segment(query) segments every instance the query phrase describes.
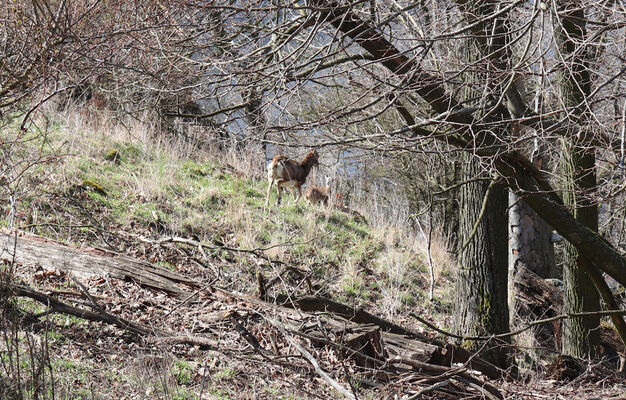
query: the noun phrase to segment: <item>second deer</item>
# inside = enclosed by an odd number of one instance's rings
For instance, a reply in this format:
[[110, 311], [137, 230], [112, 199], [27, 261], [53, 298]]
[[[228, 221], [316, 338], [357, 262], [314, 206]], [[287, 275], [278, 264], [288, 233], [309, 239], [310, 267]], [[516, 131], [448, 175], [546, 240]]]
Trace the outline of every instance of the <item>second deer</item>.
[[314, 204], [318, 204], [322, 203], [324, 206], [328, 206], [330, 198], [331, 193], [331, 189], [329, 183], [329, 178], [327, 175], [326, 180], [326, 186], [315, 186], [309, 187], [305, 193], [305, 197], [310, 203]]

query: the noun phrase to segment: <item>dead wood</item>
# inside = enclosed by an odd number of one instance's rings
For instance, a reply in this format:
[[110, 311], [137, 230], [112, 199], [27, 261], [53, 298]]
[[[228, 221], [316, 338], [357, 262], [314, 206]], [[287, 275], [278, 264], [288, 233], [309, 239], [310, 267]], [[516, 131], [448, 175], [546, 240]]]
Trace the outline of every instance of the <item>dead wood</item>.
[[439, 382], [432, 385], [428, 387], [422, 389], [408, 398], [407, 400], [414, 400], [426, 394], [439, 389], [447, 386], [450, 385], [450, 380], [444, 380], [446, 381]]
[[240, 334], [241, 337], [245, 340], [264, 358], [269, 358], [269, 352], [263, 348], [255, 336], [250, 333], [248, 329], [244, 327], [242, 323], [239, 321], [240, 317], [236, 311], [232, 311], [230, 314], [230, 319], [234, 326], [236, 331]]
[[[523, 315], [534, 322], [527, 323], [527, 327], [533, 326], [534, 330], [534, 336], [541, 346], [548, 349], [559, 351], [561, 344], [561, 327], [562, 319], [577, 316], [597, 314], [602, 315], [616, 315], [620, 317], [626, 313], [624, 310], [609, 310], [596, 312], [563, 314], [563, 294], [560, 290], [525, 267], [520, 267], [514, 279], [514, 283], [516, 298], [516, 308], [519, 315]], [[600, 332], [601, 345], [607, 356], [620, 356], [620, 369], [624, 366], [623, 358], [626, 354], [626, 350], [622, 342], [613, 329], [601, 325]]]
[[91, 311], [68, 305], [55, 298], [20, 285], [10, 285], [7, 287], [2, 288], [19, 297], [28, 297], [48, 307], [57, 313], [66, 314], [74, 316], [92, 321], [109, 323], [139, 335], [147, 335], [155, 333], [152, 329], [126, 320], [107, 313], [100, 309], [96, 311]]
[[[305, 357], [322, 378], [345, 395], [355, 396], [329, 376], [311, 353], [303, 345], [293, 346], [294, 339], [288, 335], [295, 335], [309, 339], [311, 343], [331, 347], [345, 360], [352, 360], [355, 366], [374, 376], [376, 380], [391, 381], [397, 378], [399, 373], [413, 373], [424, 379], [436, 379], [422, 385], [433, 385], [450, 378], [451, 386], [481, 393], [479, 388], [468, 389], [474, 384], [484, 388], [484, 383], [477, 383], [464, 376], [466, 369], [448, 367], [453, 363], [467, 363], [467, 367], [482, 371], [487, 377], [500, 378], [503, 372], [459, 348], [385, 320], [365, 311], [325, 298], [311, 296], [290, 301], [282, 300], [283, 307], [258, 300], [253, 297], [231, 293], [208, 285], [204, 287], [181, 275], [129, 257], [94, 248], [80, 248], [28, 235], [17, 236], [17, 241], [5, 234], [6, 248], [16, 247], [14, 261], [25, 265], [67, 271], [77, 275], [107, 275], [114, 279], [133, 280], [141, 285], [162, 290], [179, 296], [183, 299], [172, 311], [203, 291], [212, 296], [214, 301], [221, 297], [226, 308], [203, 317], [211, 317], [212, 322], [223, 324], [249, 344], [268, 361], [282, 365], [274, 344], [274, 354], [266, 350], [257, 336], [258, 329], [249, 329], [244, 325], [259, 322], [258, 316], [274, 315], [287, 322], [280, 325], [286, 341]], [[58, 299], [24, 286], [15, 285], [10, 288], [15, 295], [29, 297], [49, 307], [52, 312], [69, 314], [89, 320], [108, 323], [140, 336], [146, 344], [185, 344], [214, 349], [219, 347], [218, 341], [211, 338], [152, 329], [110, 314], [97, 304], [97, 297], [91, 295], [79, 281], [75, 281], [89, 301], [91, 309], [83, 309], [66, 304]], [[439, 387], [438, 392], [454, 395], [447, 388]], [[2, 257], [11, 262], [14, 256], [5, 252]], [[198, 289], [194, 292], [185, 290], [181, 284]], [[408, 360], [403, 363], [389, 360]], [[66, 294], [77, 296], [76, 292]]]
[[574, 397], [573, 400], [626, 400], [626, 396], [618, 396], [616, 397]]
[[327, 298], [315, 296], [305, 296], [307, 297], [277, 300], [283, 306], [295, 308], [308, 312], [328, 312], [346, 319], [352, 322], [362, 324], [374, 324], [385, 331], [385, 339], [391, 334], [400, 335], [393, 337], [392, 341], [395, 340], [396, 344], [401, 343], [397, 352], [406, 351], [403, 345], [418, 347], [414, 353], [420, 354], [419, 358], [438, 365], [452, 365], [452, 363], [469, 363], [470, 367], [481, 372], [490, 378], [497, 379], [507, 377], [507, 373], [488, 362], [472, 355], [467, 351], [453, 344], [444, 342], [410, 330], [376, 316], [364, 310], [354, 308]]
[[177, 335], [173, 335], [117, 317], [104, 311], [99, 306], [96, 312], [68, 305], [61, 301], [45, 294], [20, 285], [11, 285], [8, 289], [17, 296], [30, 298], [50, 308], [52, 312], [70, 315], [91, 321], [108, 323], [117, 326], [122, 329], [141, 336], [146, 343], [157, 344], [183, 344], [196, 345], [202, 348], [208, 348], [215, 349], [219, 347], [219, 341], [205, 337], [183, 334]]
[[[44, 293], [57, 295], [73, 297], [85, 297], [85, 293], [74, 290], [68, 289], [58, 289], [50, 287], [41, 287], [40, 285], [39, 289]], [[97, 295], [91, 295], [93, 298], [103, 300], [111, 300], [112, 297]]]
[[215, 349], [219, 348], [219, 341], [212, 339], [204, 337], [188, 335], [184, 335], [170, 336], [153, 336], [145, 337], [144, 340], [146, 343], [155, 344], [186, 344], [190, 345], [197, 346], [204, 349]]
[[433, 365], [410, 359], [401, 357], [389, 359], [388, 361], [393, 364], [406, 364], [418, 369], [439, 375], [445, 375], [447, 379], [451, 379], [459, 381], [477, 390], [486, 396], [487, 398], [504, 399], [501, 393], [493, 385], [481, 381], [462, 370], [455, 369], [448, 367]]
[[88, 247], [79, 247], [28, 234], [19, 234], [15, 243], [16, 236], [1, 232], [0, 241], [5, 244], [4, 249], [15, 249], [15, 255], [4, 250], [0, 256], [0, 260], [11, 262], [14, 260], [23, 265], [71, 272], [79, 276], [106, 275], [116, 279], [134, 281], [141, 285], [161, 290], [181, 296], [187, 292], [177, 285], [181, 283], [195, 287], [195, 282], [173, 271], [134, 258], [100, 249]]
[[[555, 317], [563, 312], [563, 298], [562, 294], [555, 286], [550, 284], [530, 270], [522, 266], [518, 270], [517, 274], [514, 278], [515, 300], [517, 314], [521, 315], [530, 320]], [[545, 348], [559, 351], [561, 342], [561, 321], [555, 321], [550, 324], [544, 324], [534, 329], [534, 334], [540, 345]]]
[[[380, 374], [382, 370], [390, 372], [396, 376], [403, 372], [413, 371], [420, 374], [425, 374], [438, 382], [427, 392], [443, 388], [441, 382], [454, 382], [460, 385], [462, 391], [474, 391], [489, 399], [503, 399], [503, 397], [495, 387], [472, 376], [468, 373], [466, 368], [454, 368], [431, 364], [415, 359], [415, 354], [405, 349], [401, 354], [391, 357], [386, 357], [385, 350], [385, 335], [394, 335], [397, 341], [399, 335], [382, 332], [377, 327], [352, 324], [342, 336], [337, 337], [333, 342], [329, 339], [338, 333], [333, 331], [333, 325], [331, 321], [328, 331], [324, 332], [317, 331], [311, 340], [315, 342], [330, 342], [333, 347], [342, 349], [350, 358], [359, 357], [371, 363], [364, 367], [371, 371], [376, 371]], [[299, 328], [286, 326], [275, 320], [264, 318], [271, 324], [276, 327], [290, 344], [298, 349], [311, 363], [320, 376], [339, 391], [346, 397], [351, 398], [349, 392], [326, 374], [321, 368], [311, 353], [289, 336], [291, 334], [311, 338], [312, 331], [304, 335], [300, 330], [307, 329], [306, 324]], [[367, 353], [368, 346], [372, 346], [372, 339], [376, 342], [377, 350], [374, 358]], [[397, 369], [393, 366], [410, 366], [410, 371], [403, 368]], [[321, 330], [324, 324], [318, 319], [317, 327]], [[458, 394], [453, 392], [447, 392], [453, 398], [458, 398]], [[328, 318], [324, 318], [323, 323], [329, 322]], [[417, 340], [413, 340], [411, 344], [416, 345]], [[406, 338], [407, 343], [411, 343], [411, 339]]]
[[[275, 320], [264, 318], [278, 329], [291, 344], [294, 340], [285, 335], [292, 334], [310, 339], [314, 343], [323, 343], [340, 350], [340, 354], [344, 354], [349, 358], [355, 358], [368, 361], [369, 365], [358, 364], [370, 371], [375, 371], [374, 375], [385, 376], [385, 380], [412, 372], [421, 376], [426, 375], [436, 382], [449, 380], [459, 384], [463, 391], [476, 391], [487, 398], [504, 398], [495, 387], [472, 376], [467, 372], [467, 368], [451, 367], [436, 365], [416, 359], [424, 354], [414, 353], [407, 349], [397, 348], [398, 354], [395, 350], [390, 351], [391, 357], [385, 357], [386, 350], [394, 346], [385, 342], [385, 337], [389, 335], [390, 342], [399, 339], [398, 335], [385, 332], [380, 332], [380, 328], [371, 326], [359, 326], [355, 324], [345, 328], [346, 332], [342, 335], [334, 329], [334, 320], [330, 316], [318, 317], [315, 325], [301, 324], [297, 327], [284, 325]], [[420, 348], [422, 344], [413, 339], [404, 338], [405, 342], [414, 345], [407, 348]], [[377, 354], [368, 354], [368, 347], [372, 345], [372, 340], [376, 340]], [[313, 326], [317, 326], [316, 331], [309, 331]], [[459, 398], [453, 393], [447, 393], [454, 398]], [[329, 328], [323, 332], [324, 327]], [[372, 334], [377, 330], [378, 334]], [[308, 332], [303, 334], [303, 330]], [[433, 348], [437, 347], [429, 345]]]
[[276, 301], [280, 305], [297, 309], [308, 312], [316, 311], [333, 313], [355, 323], [374, 324], [390, 332], [419, 338], [428, 340], [425, 335], [414, 332], [376, 316], [364, 310], [351, 307], [328, 298], [317, 296], [307, 296], [298, 298], [277, 298]]
[[559, 355], [554, 362], [549, 365], [547, 369], [547, 375], [554, 379], [561, 381], [570, 381], [576, 378], [582, 374], [587, 370], [587, 366], [585, 362], [573, 357], [565, 355]]
[[375, 366], [369, 359], [373, 358], [380, 360], [385, 360], [388, 356], [388, 355], [383, 342], [380, 329], [378, 327], [366, 325], [353, 330], [350, 332], [343, 335], [342, 340], [346, 347], [359, 354], [363, 354], [368, 356], [368, 359], [361, 357], [355, 357], [357, 365], [367, 368], [374, 368]]
[[346, 389], [333, 379], [322, 369], [317, 361], [309, 351], [299, 344], [285, 332], [285, 330], [280, 323], [266, 319], [267, 320], [282, 333], [283, 337], [305, 357], [311, 364], [320, 377], [326, 381], [327, 383], [338, 391], [345, 397], [349, 399], [355, 400], [357, 398]]
[[476, 378], [465, 376], [467, 377], [458, 377], [450, 378], [465, 384], [474, 389], [480, 393], [486, 398], [490, 400], [504, 400], [504, 398], [500, 392], [493, 386], [487, 383], [478, 381]]

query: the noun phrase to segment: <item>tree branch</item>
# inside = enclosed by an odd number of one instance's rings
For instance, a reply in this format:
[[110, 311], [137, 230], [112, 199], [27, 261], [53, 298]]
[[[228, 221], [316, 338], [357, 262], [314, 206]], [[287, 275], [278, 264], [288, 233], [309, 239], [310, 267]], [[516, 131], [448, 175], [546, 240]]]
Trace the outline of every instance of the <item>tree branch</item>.
[[[593, 261], [594, 265], [607, 273], [626, 287], [626, 260], [622, 254], [609, 243], [575, 219], [540, 171], [528, 160], [517, 152], [513, 151], [504, 153], [498, 149], [495, 155], [495, 168], [505, 179], [506, 184], [520, 197], [542, 218], [578, 249], [581, 254]], [[369, 52], [390, 71], [396, 75], [405, 77], [409, 76], [407, 83], [408, 87], [416, 91], [432, 108], [435, 112], [442, 113], [458, 108], [459, 104], [452, 96], [445, 91], [442, 80], [426, 73], [412, 60], [403, 54], [370, 25], [345, 7], [339, 7], [337, 2], [325, 0], [311, 0], [311, 4], [320, 8], [327, 21], [352, 39], [357, 44]], [[448, 121], [455, 124], [461, 124], [475, 132], [480, 132], [484, 137], [472, 139], [478, 143], [496, 144], [500, 141], [488, 130], [481, 131], [479, 126], [475, 125], [473, 119], [464, 114], [453, 114]], [[475, 153], [479, 149], [471, 147], [463, 147], [464, 150]], [[505, 123], [494, 119], [485, 122], [490, 123]]]
[[414, 313], [410, 313], [409, 315], [428, 327], [446, 336], [455, 338], [456, 339], [478, 341], [486, 341], [496, 339], [508, 338], [522, 333], [535, 326], [547, 323], [565, 319], [592, 316], [597, 316], [626, 315], [626, 310], [606, 310], [606, 311], [571, 313], [562, 314], [557, 316], [530, 322], [526, 324], [523, 328], [510, 332], [485, 336], [468, 336], [458, 335], [444, 330], [424, 319]]

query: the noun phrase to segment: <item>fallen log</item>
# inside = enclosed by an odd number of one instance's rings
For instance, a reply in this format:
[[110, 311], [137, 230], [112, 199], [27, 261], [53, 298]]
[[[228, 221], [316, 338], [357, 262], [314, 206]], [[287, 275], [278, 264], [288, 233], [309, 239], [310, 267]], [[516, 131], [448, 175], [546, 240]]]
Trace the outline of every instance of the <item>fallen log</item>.
[[[382, 382], [394, 377], [410, 374], [425, 378], [420, 381], [431, 383], [449, 380], [458, 383], [459, 389], [448, 393], [454, 399], [461, 393], [479, 392], [483, 398], [498, 399], [503, 398], [499, 391], [487, 382], [471, 375], [466, 367], [454, 367], [438, 365], [420, 360], [426, 348], [434, 349], [438, 346], [430, 345], [396, 334], [381, 331], [379, 327], [338, 321], [329, 314], [313, 316], [301, 313], [301, 320], [294, 324], [297, 317], [286, 313], [281, 316], [290, 322], [280, 322], [270, 317], [263, 318], [277, 329], [291, 344], [295, 341], [287, 335], [293, 335], [308, 339], [314, 345], [326, 345], [336, 350], [342, 358], [355, 360], [356, 364], [373, 376], [383, 375]], [[307, 324], [306, 319], [314, 319], [315, 323]], [[343, 332], [336, 328], [343, 323]]]
[[390, 341], [390, 348], [399, 347], [398, 352], [407, 351], [412, 347], [414, 357], [431, 364], [449, 366], [455, 363], [468, 363], [469, 367], [478, 371], [493, 379], [499, 379], [508, 377], [507, 372], [480, 358], [460, 347], [410, 330], [376, 316], [364, 310], [355, 308], [324, 297], [314, 296], [307, 296], [300, 298], [282, 298], [276, 299], [277, 303], [285, 307], [295, 308], [307, 312], [327, 312], [341, 317], [351, 322], [359, 324], [374, 324], [382, 329], [383, 341]]
[[[563, 296], [557, 287], [549, 283], [527, 268], [521, 266], [518, 270], [514, 278], [515, 300], [516, 315], [522, 315], [529, 320], [535, 320], [554, 317], [561, 314], [563, 310]], [[552, 350], [559, 351], [561, 346], [561, 321], [557, 320], [549, 324], [543, 324], [534, 329], [535, 338], [542, 347]]]
[[154, 329], [132, 322], [105, 312], [101, 309], [93, 311], [80, 308], [69, 305], [53, 297], [29, 288], [19, 285], [8, 285], [1, 288], [18, 297], [28, 297], [50, 308], [52, 312], [70, 315], [92, 321], [103, 322], [117, 326], [123, 330], [127, 330], [138, 335], [148, 335], [157, 333]]
[[86, 247], [80, 247], [29, 234], [20, 233], [16, 235], [0, 231], [0, 261], [9, 262], [16, 262], [26, 266], [41, 267], [48, 269], [56, 269], [66, 272], [70, 272], [80, 277], [96, 275], [102, 275], [117, 279], [136, 282], [140, 285], [161, 290], [178, 295], [183, 295], [188, 292], [180, 287], [179, 283], [195, 287], [196, 283], [192, 280], [175, 272], [144, 261], [98, 248]]
[[[515, 306], [518, 315], [522, 315], [530, 321], [554, 318], [551, 322], [534, 326], [533, 333], [535, 338], [541, 347], [560, 352], [561, 344], [561, 332], [562, 318], [564, 307], [563, 293], [554, 285], [543, 279], [525, 267], [520, 267], [514, 279], [515, 297]], [[626, 349], [615, 331], [608, 326], [600, 325], [600, 341], [605, 357], [614, 358], [620, 372], [624, 371], [626, 363]], [[612, 311], [606, 311], [607, 315]]]
[[493, 399], [505, 399], [496, 388], [489, 384], [481, 381], [473, 377], [466, 372], [460, 370], [450, 374], [450, 372], [454, 370], [448, 367], [443, 367], [435, 368], [431, 365], [414, 360], [399, 357], [390, 359], [389, 362], [393, 364], [401, 363], [413, 366], [414, 368], [430, 370], [432, 372], [446, 374], [454, 379], [461, 381], [466, 384], [481, 392], [488, 398]]
[[[277, 312], [285, 319], [302, 321], [297, 328], [293, 325], [290, 332], [331, 347], [354, 359], [356, 364], [367, 369], [375, 366], [390, 377], [399, 364], [391, 365], [388, 360], [405, 359], [431, 366], [419, 370], [430, 370], [430, 374], [452, 373], [450, 367], [453, 363], [465, 363], [467, 367], [480, 371], [489, 378], [501, 378], [506, 374], [494, 366], [453, 345], [410, 330], [369, 313], [326, 298], [308, 297], [282, 302], [283, 307], [250, 297], [212, 288], [211, 292], [216, 302], [220, 296], [244, 318], [225, 318], [230, 312], [219, 313], [218, 319], [231, 320], [233, 331], [241, 332], [246, 319]], [[10, 235], [0, 233], [2, 251], [0, 258], [6, 262], [69, 272], [76, 276], [95, 275], [107, 275], [114, 279], [131, 280], [143, 286], [159, 289], [186, 299], [191, 292], [184, 289], [200, 287], [196, 282], [177, 273], [130, 257], [95, 248], [73, 246], [30, 235]], [[81, 284], [84, 293], [93, 304], [92, 310], [70, 306], [57, 299], [26, 287], [16, 285], [12, 288], [14, 295], [30, 297], [50, 307], [52, 312], [70, 314], [93, 321], [100, 321], [118, 326], [139, 336], [149, 343], [189, 344], [212, 348], [218, 343], [214, 339], [164, 331], [156, 331], [112, 315], [97, 306], [96, 301]], [[414, 370], [415, 366], [405, 362], [401, 370]], [[254, 348], [255, 338], [242, 335]], [[262, 352], [267, 358], [271, 353]]]

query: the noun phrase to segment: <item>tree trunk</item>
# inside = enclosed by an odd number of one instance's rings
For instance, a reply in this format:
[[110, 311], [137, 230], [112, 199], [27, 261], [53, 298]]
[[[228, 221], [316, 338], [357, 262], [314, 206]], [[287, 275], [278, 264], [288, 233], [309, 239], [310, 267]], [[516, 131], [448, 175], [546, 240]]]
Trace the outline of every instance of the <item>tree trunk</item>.
[[[509, 313], [507, 297], [508, 268], [507, 217], [508, 196], [506, 186], [501, 183], [474, 179], [488, 177], [477, 159], [467, 156], [462, 173], [466, 182], [460, 190], [459, 255], [456, 287], [459, 300], [455, 309], [455, 328], [459, 334], [468, 336], [485, 335], [507, 332], [509, 328]], [[480, 23], [476, 28], [477, 35], [469, 39], [464, 51], [466, 62], [478, 71], [466, 75], [465, 101], [471, 103], [485, 94], [478, 91], [477, 81], [486, 80], [489, 86], [489, 97], [505, 90], [494, 74], [506, 68], [509, 57], [507, 45], [508, 37], [505, 19], [498, 18], [486, 23]], [[482, 347], [481, 356], [496, 365], [506, 369], [511, 363], [508, 347], [492, 342], [485, 344], [467, 342], [462, 345], [468, 349], [477, 350]], [[469, 19], [491, 15], [497, 2], [471, 2], [459, 2]], [[498, 137], [508, 136], [509, 125], [503, 124], [489, 132]], [[483, 133], [477, 131], [474, 140], [481, 140]], [[501, 117], [509, 117], [500, 109], [495, 112]], [[495, 31], [498, 35], [491, 40], [485, 40]]]
[[[552, 240], [552, 227], [533, 211], [527, 203], [512, 191], [509, 194], [509, 268], [510, 286], [515, 279], [520, 267], [524, 266], [542, 278], [557, 278], [562, 279], [562, 273], [557, 267], [555, 259], [554, 246]], [[533, 141], [531, 161], [539, 170], [547, 170], [548, 158], [545, 144], [544, 146], [537, 135]], [[544, 92], [545, 81], [542, 76], [540, 87], [536, 88], [537, 92], [535, 98], [535, 114], [544, 114]], [[511, 286], [509, 304], [510, 310], [514, 310], [515, 292]], [[541, 64], [544, 69], [543, 58]], [[524, 129], [519, 125], [517, 129]]]
[[[442, 219], [443, 231], [448, 243], [449, 249], [452, 253], [457, 253], [458, 247], [459, 215], [459, 211], [458, 190], [456, 189], [449, 190], [443, 203], [442, 210], [443, 217]], [[462, 168], [460, 164], [456, 159], [444, 167], [446, 171], [444, 178], [446, 187], [451, 187], [458, 184], [461, 181], [460, 174]]]
[[0, 254], [0, 263], [12, 262], [13, 258], [18, 262], [24, 265], [39, 266], [46, 269], [70, 272], [78, 277], [96, 275], [108, 276], [115, 279], [134, 281], [141, 285], [161, 290], [181, 296], [186, 296], [189, 292], [177, 283], [193, 287], [197, 286], [196, 282], [178, 273], [156, 265], [127, 256], [114, 253], [109, 253], [102, 249], [63, 244], [54, 240], [22, 233], [17, 237], [4, 231], [0, 231], [0, 241], [6, 244], [6, 248], [13, 251]]
[[542, 278], [561, 278], [562, 276], [557, 269], [555, 259], [553, 244], [551, 240], [552, 228], [540, 217], [518, 196], [513, 192], [509, 190], [509, 210], [508, 215], [509, 221], [508, 270], [508, 304], [510, 312], [510, 319], [511, 325], [527, 319], [527, 315], [519, 308], [514, 284], [520, 272], [526, 269], [530, 270]]
[[[572, 181], [571, 191], [565, 191], [564, 200], [573, 210], [576, 219], [594, 231], [598, 231], [598, 221], [597, 206], [584, 194], [576, 193], [580, 190], [586, 190], [593, 191], [596, 185], [595, 172], [595, 156], [592, 151], [575, 148], [570, 151], [564, 163], [569, 170]], [[563, 268], [564, 286], [565, 290], [564, 295], [565, 312], [575, 312], [596, 311], [600, 310], [600, 301], [599, 294], [592, 282], [584, 271], [593, 268], [589, 260], [581, 256], [574, 246], [566, 242]], [[599, 331], [600, 319], [598, 315], [584, 318], [573, 318], [564, 321], [563, 328], [562, 353], [577, 357], [585, 357], [596, 354], [599, 343]]]
[[[507, 281], [508, 277], [507, 258], [507, 227], [506, 223], [507, 189], [501, 184], [491, 184], [487, 181], [475, 180], [464, 185], [460, 191], [460, 203], [461, 207], [459, 237], [460, 252], [456, 285], [456, 292], [458, 300], [455, 307], [454, 320], [454, 328], [458, 334], [469, 336], [485, 335], [508, 332], [509, 320], [507, 297]], [[498, 347], [496, 343], [489, 343], [481, 352], [481, 357], [505, 369], [509, 364], [507, 347]], [[466, 162], [464, 171], [466, 178], [475, 176], [480, 172], [476, 162]], [[476, 350], [483, 345], [475, 342], [467, 342], [462, 345], [469, 350]]]
[[517, 271], [521, 264], [543, 278], [561, 278], [556, 266], [553, 243], [551, 242], [552, 228], [547, 224], [524, 202], [516, 194], [509, 192], [509, 268]]
[[[577, 5], [565, 2], [563, 8], [572, 7], [572, 11], [566, 10], [555, 21], [555, 37], [564, 58], [572, 57], [568, 65], [559, 76], [562, 102], [567, 107], [571, 107], [570, 115], [579, 123], [583, 123], [590, 116], [584, 99], [591, 93], [591, 82], [585, 52], [581, 50], [579, 43], [584, 43], [586, 35], [585, 11]], [[563, 167], [570, 181], [563, 196], [565, 203], [572, 209], [575, 219], [593, 231], [598, 232], [598, 218], [597, 207], [592, 197], [596, 187], [594, 148], [585, 148], [576, 143], [565, 142]], [[563, 271], [565, 288], [564, 304], [566, 312], [575, 312], [596, 311], [600, 309], [599, 295], [592, 282], [584, 271], [594, 267], [589, 260], [579, 254], [576, 248], [566, 243]], [[596, 315], [584, 318], [574, 318], [565, 321], [563, 325], [562, 353], [578, 357], [595, 356], [599, 345], [599, 329], [600, 319]]]

